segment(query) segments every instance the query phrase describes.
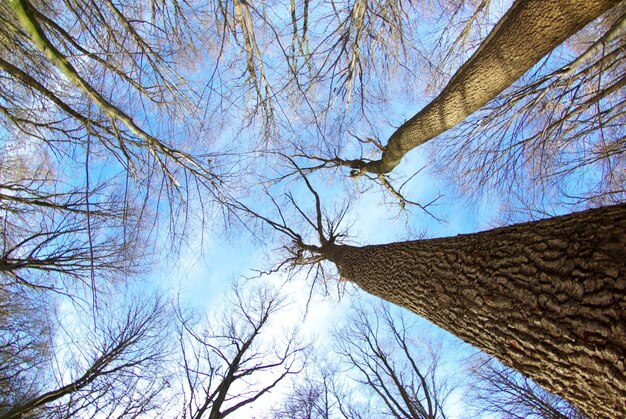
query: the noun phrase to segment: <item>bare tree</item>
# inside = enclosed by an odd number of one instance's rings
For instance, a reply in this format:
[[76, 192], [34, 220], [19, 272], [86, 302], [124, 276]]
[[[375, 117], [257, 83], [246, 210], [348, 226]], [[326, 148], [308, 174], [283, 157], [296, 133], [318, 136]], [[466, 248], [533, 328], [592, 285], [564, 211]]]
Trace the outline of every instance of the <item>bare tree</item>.
[[445, 418], [445, 401], [454, 388], [441, 371], [441, 347], [433, 346], [433, 342], [426, 341], [423, 335], [407, 317], [398, 311], [392, 310], [389, 304], [381, 302], [367, 306], [355, 306], [354, 315], [349, 318], [346, 325], [336, 330], [333, 335], [338, 347], [338, 353], [347, 366], [346, 374], [350, 374], [353, 380], [371, 397], [379, 400], [372, 409], [372, 413], [401, 418]]
[[149, 251], [145, 233], [147, 226], [143, 225], [141, 210], [130, 203], [132, 196], [116, 191], [117, 182], [113, 179], [85, 188], [80, 181], [76, 183], [62, 182], [54, 176], [55, 167], [44, 164], [31, 165], [28, 158], [18, 152], [10, 160], [7, 155], [3, 155], [0, 173], [0, 221], [2, 225], [2, 235], [0, 239], [0, 274], [5, 284], [14, 281], [24, 286], [65, 293], [75, 291], [81, 285], [86, 285], [96, 292], [99, 286], [126, 278], [141, 272], [143, 263]]
[[432, 147], [439, 173], [455, 181], [467, 196], [480, 191], [499, 191], [505, 203], [523, 210], [527, 208], [536, 216], [541, 214], [542, 208], [563, 204], [574, 206], [596, 206], [624, 201], [624, 172], [618, 169], [623, 165], [624, 143], [622, 129], [624, 122], [623, 84], [624, 76], [624, 30], [626, 19], [624, 6], [619, 5], [609, 14], [569, 43], [567, 49], [573, 50], [573, 59], [564, 54], [553, 54], [530, 74], [522, 78], [498, 98], [461, 124]]
[[[17, 178], [3, 190], [1, 200], [31, 206], [33, 212], [73, 208], [60, 218], [70, 226], [59, 226], [59, 220], [49, 221], [43, 231], [36, 229], [8, 245], [9, 259], [30, 255], [35, 260], [51, 259], [40, 255], [31, 255], [31, 247], [59, 248], [60, 256], [71, 255], [59, 242], [71, 243], [77, 235], [76, 258], [88, 263], [84, 257], [87, 253], [111, 259], [113, 247], [128, 258], [134, 249], [142, 249], [139, 242], [135, 248], [132, 242], [146, 231], [144, 227], [165, 220], [171, 234], [186, 223], [191, 215], [203, 212], [188, 212], [186, 207], [201, 196], [204, 205], [222, 195], [216, 187], [220, 180], [215, 173], [218, 162], [210, 152], [209, 122], [199, 116], [207, 103], [186, 76], [196, 56], [197, 12], [190, 3], [148, 1], [122, 5], [107, 1], [101, 4], [70, 0], [60, 2], [17, 0], [0, 5], [0, 75], [4, 88], [0, 95], [0, 123], [6, 139], [1, 146], [3, 154], [15, 150], [44, 169], [33, 177]], [[108, 228], [114, 230], [111, 237], [97, 236]], [[26, 249], [18, 251], [12, 246], [24, 242]], [[8, 232], [19, 227], [8, 224]], [[65, 236], [67, 228], [75, 232]], [[91, 270], [99, 270], [95, 261]]]
[[280, 407], [277, 407], [272, 410], [271, 416], [277, 418], [327, 418], [331, 417], [331, 412], [335, 411], [334, 407], [335, 401], [331, 390], [329, 386], [328, 377], [323, 375], [318, 379], [307, 374], [305, 378], [299, 382], [295, 383], [292, 389], [285, 397]]
[[504, 415], [508, 418], [521, 419], [531, 417], [536, 417], [546, 419], [585, 419], [584, 415], [573, 406], [559, 397], [544, 390], [531, 380], [503, 365], [497, 361], [483, 354], [479, 353], [472, 357], [472, 364], [469, 371], [471, 383], [466, 398], [468, 404], [472, 405], [477, 412], [489, 412], [498, 415]]
[[353, 419], [371, 417], [371, 410], [369, 404], [360, 401], [362, 395], [359, 388], [352, 385], [349, 381], [344, 379], [345, 375], [334, 359], [335, 352], [327, 347], [319, 345], [316, 356], [307, 362], [306, 370], [295, 378], [292, 386], [278, 405], [273, 408], [269, 417], [277, 418], [304, 419], [327, 419], [337, 417], [341, 417]]
[[189, 319], [181, 316], [181, 328], [179, 338], [182, 357], [182, 380], [185, 406], [181, 416], [197, 419], [202, 417], [213, 418], [223, 418], [254, 402], [272, 390], [286, 377], [300, 372], [307, 346], [301, 344], [295, 330], [287, 331], [280, 339], [271, 332], [272, 321], [285, 307], [286, 299], [268, 286], [251, 290], [235, 286], [224, 312], [216, 313], [216, 319], [199, 325], [192, 325]]
[[[533, 378], [540, 384], [565, 398], [589, 415], [621, 411], [623, 407], [620, 400], [626, 380], [619, 366], [624, 350], [624, 333], [613, 325], [621, 323], [625, 301], [620, 279], [623, 272], [625, 205], [619, 205], [470, 235], [439, 239], [360, 247], [324, 244], [322, 254], [337, 265], [343, 279], [353, 281], [367, 291], [412, 310]], [[578, 369], [576, 358], [569, 354], [585, 347], [594, 356], [584, 356], [579, 359], [586, 366], [584, 370]], [[599, 299], [607, 303], [600, 308], [592, 303]], [[580, 307], [596, 307], [582, 313]]]
[[272, 411], [272, 417], [299, 418], [361, 418], [385, 416], [404, 418], [445, 418], [445, 405], [448, 395], [455, 389], [455, 385], [444, 371], [441, 361], [443, 350], [440, 339], [427, 334], [405, 315], [384, 302], [362, 303], [356, 304], [341, 326], [335, 327], [328, 341], [318, 341], [318, 356], [308, 363], [305, 376], [297, 380], [280, 405]]
[[[105, 318], [96, 325], [95, 329], [81, 334], [75, 322], [80, 320], [74, 316], [72, 322], [59, 323], [57, 337], [43, 336], [45, 340], [64, 343], [52, 343], [48, 353], [39, 353], [34, 366], [40, 368], [45, 363], [46, 380], [30, 384], [35, 391], [10, 406], [4, 408], [1, 416], [5, 418], [18, 418], [31, 413], [46, 417], [85, 417], [96, 413], [116, 417], [132, 417], [165, 408], [156, 398], [168, 386], [162, 363], [169, 353], [166, 338], [168, 327], [166, 322], [167, 318], [163, 304], [158, 300], [148, 301], [135, 301], [125, 312], [119, 307], [109, 306]], [[34, 329], [22, 333], [34, 333]], [[36, 380], [42, 377], [29, 377]]]
[[[610, 0], [591, 2], [578, 0], [569, 2], [555, 1], [517, 0], [470, 58], [455, 74], [438, 96], [394, 132], [382, 149], [383, 153], [379, 160], [338, 160], [339, 164], [351, 167], [353, 177], [366, 172], [381, 174], [388, 173], [396, 167], [407, 152], [451, 128], [480, 108], [508, 87], [541, 59], [545, 55], [587, 24], [616, 4]], [[538, 21], [550, 21], [551, 25], [537, 25]]]
[[300, 172], [315, 201], [312, 217], [292, 199], [291, 203], [307, 222], [303, 235], [289, 226], [280, 209], [275, 220], [247, 208], [243, 208], [289, 238], [290, 263], [304, 265], [331, 262], [337, 267], [342, 280], [354, 283], [369, 293], [406, 308], [438, 325], [533, 379], [548, 390], [566, 399], [587, 415], [607, 415], [623, 410], [621, 395], [626, 388], [626, 379], [620, 367], [625, 349], [624, 331], [615, 325], [622, 324], [626, 300], [623, 293], [626, 206], [622, 204], [477, 233], [444, 238], [364, 246], [342, 245], [341, 225], [323, 215], [320, 197], [304, 173]]
[[34, 397], [42, 391], [42, 386], [47, 380], [47, 361], [51, 355], [51, 339], [53, 335], [52, 323], [48, 319], [51, 308], [37, 296], [14, 287], [2, 286], [0, 290], [0, 412], [6, 412], [13, 406], [21, 404]]
[[[614, 1], [587, 2], [578, 0], [566, 3], [522, 0], [515, 2], [492, 29], [491, 19], [501, 13], [493, 2], [434, 2], [420, 5], [391, 1], [358, 1], [332, 2], [333, 9], [317, 21], [309, 12], [310, 2], [290, 3], [291, 23], [273, 20], [271, 10], [250, 6], [251, 16], [256, 16], [263, 29], [264, 48], [257, 49], [271, 55], [271, 44], [278, 44], [289, 68], [280, 68], [270, 59], [264, 65], [276, 74], [293, 74], [292, 80], [285, 84], [269, 82], [275, 115], [283, 114], [276, 123], [282, 127], [272, 138], [279, 145], [271, 150], [309, 159], [309, 170], [349, 167], [352, 175], [374, 181], [404, 206], [417, 203], [402, 192], [404, 184], [391, 172], [408, 151], [440, 135], [446, 136], [438, 141], [433, 158], [443, 175], [460, 182], [469, 195], [481, 184], [487, 190], [495, 184], [508, 194], [515, 183], [513, 202], [522, 199], [527, 206], [532, 198], [555, 194], [555, 203], [600, 204], [619, 202], [623, 198], [622, 141], [623, 109], [621, 95], [623, 75], [623, 8]], [[449, 82], [424, 108], [394, 131], [386, 143], [379, 138], [385, 124], [371, 115], [390, 114], [389, 102], [414, 106], [416, 101], [441, 85], [443, 79]], [[425, 22], [443, 29], [426, 34], [413, 30]], [[353, 100], [359, 103], [357, 113], [346, 110]], [[536, 22], [543, 20], [559, 23], [537, 26]], [[285, 152], [283, 137], [288, 138], [289, 152]], [[398, 91], [413, 89], [408, 98]], [[287, 31], [292, 39], [279, 37]], [[254, 60], [263, 61], [262, 52]], [[354, 153], [358, 158], [343, 158]], [[458, 62], [464, 63], [455, 73]], [[280, 104], [288, 102], [290, 110]], [[324, 33], [314, 31], [322, 26]], [[391, 116], [387, 122], [395, 126]]]
[[[1, 67], [10, 93], [4, 97], [8, 106], [2, 106], [8, 129], [40, 139], [53, 146], [56, 139], [80, 146], [91, 145], [96, 153], [97, 143], [117, 158], [120, 164], [137, 176], [152, 166], [160, 169], [171, 185], [181, 184], [173, 172], [172, 163], [209, 180], [208, 172], [189, 154], [178, 150], [138, 125], [138, 117], [125, 111], [124, 107], [136, 106], [135, 101], [140, 100], [139, 105], [147, 107], [155, 104], [167, 112], [194, 111], [183, 87], [185, 81], [177, 71], [171, 57], [183, 58], [185, 42], [182, 29], [193, 10], [177, 10], [184, 6], [161, 7], [156, 3], [120, 8], [112, 2], [105, 2], [102, 7], [69, 1], [56, 4], [40, 3], [35, 5], [27, 0], [14, 0], [4, 4], [1, 10], [4, 23]], [[131, 100], [123, 104], [117, 83], [127, 88]], [[24, 107], [26, 101], [36, 104], [35, 112]], [[40, 107], [52, 108], [57, 112], [43, 112]], [[172, 19], [174, 13], [180, 13], [180, 19]], [[150, 15], [141, 17], [145, 10]]]

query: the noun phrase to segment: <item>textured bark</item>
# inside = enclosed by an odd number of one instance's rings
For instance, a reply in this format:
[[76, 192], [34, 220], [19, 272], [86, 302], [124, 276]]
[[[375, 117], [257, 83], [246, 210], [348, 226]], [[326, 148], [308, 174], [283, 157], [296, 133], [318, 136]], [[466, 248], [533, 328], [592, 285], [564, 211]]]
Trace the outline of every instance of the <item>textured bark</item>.
[[368, 162], [352, 161], [353, 168], [380, 174], [392, 171], [407, 152], [431, 139], [456, 125], [512, 84], [543, 57], [580, 29], [619, 2], [615, 0], [518, 0], [499, 22], [479, 48], [455, 74], [440, 94], [425, 107], [395, 131], [389, 139], [380, 160]]
[[567, 399], [591, 417], [625, 417], [626, 379], [626, 203], [550, 219], [455, 237], [359, 247], [340, 245], [325, 245], [324, 255], [338, 266], [342, 278], [356, 283], [366, 291], [417, 313], [535, 380], [545, 388]]

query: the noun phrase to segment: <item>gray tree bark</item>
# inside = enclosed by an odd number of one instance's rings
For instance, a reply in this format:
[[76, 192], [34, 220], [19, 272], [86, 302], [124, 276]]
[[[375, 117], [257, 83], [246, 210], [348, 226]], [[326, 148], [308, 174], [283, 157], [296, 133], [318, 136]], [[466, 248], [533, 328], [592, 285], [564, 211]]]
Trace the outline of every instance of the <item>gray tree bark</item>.
[[343, 279], [356, 283], [367, 292], [404, 307], [429, 320], [533, 379], [546, 389], [565, 398], [591, 417], [626, 417], [626, 331], [626, 203], [549, 219], [506, 227], [478, 233], [453, 237], [358, 247], [326, 243], [320, 252], [337, 266]]
[[512, 84], [543, 57], [571, 36], [603, 13], [620, 2], [616, 0], [518, 0], [498, 23], [481, 45], [470, 58], [455, 74], [440, 94], [425, 107], [396, 130], [388, 140], [380, 159], [372, 161], [353, 160], [347, 161], [352, 168], [378, 174], [388, 173], [396, 167], [407, 152], [442, 133], [456, 125]]

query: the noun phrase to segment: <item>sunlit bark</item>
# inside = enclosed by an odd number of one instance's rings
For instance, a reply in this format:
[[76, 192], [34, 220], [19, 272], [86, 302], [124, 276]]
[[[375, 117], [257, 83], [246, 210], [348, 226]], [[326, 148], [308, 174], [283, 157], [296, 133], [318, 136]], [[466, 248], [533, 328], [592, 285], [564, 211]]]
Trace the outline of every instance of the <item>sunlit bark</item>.
[[325, 257], [336, 264], [343, 279], [354, 282], [368, 292], [413, 311], [497, 358], [506, 364], [527, 375], [547, 389], [565, 398], [590, 416], [615, 417], [616, 412], [624, 412], [623, 397], [626, 391], [625, 359], [626, 347], [626, 205], [622, 204], [473, 234], [437, 239], [358, 247], [325, 243], [320, 250]]
[[609, 0], [573, 0], [569, 1], [549, 0], [519, 0], [514, 4], [472, 56], [455, 74], [441, 93], [424, 108], [398, 128], [390, 137], [379, 160], [368, 161], [358, 160], [345, 162], [358, 173], [365, 171], [377, 174], [388, 173], [396, 167], [407, 152], [451, 128], [484, 105], [520, 77], [546, 54], [618, 2]]

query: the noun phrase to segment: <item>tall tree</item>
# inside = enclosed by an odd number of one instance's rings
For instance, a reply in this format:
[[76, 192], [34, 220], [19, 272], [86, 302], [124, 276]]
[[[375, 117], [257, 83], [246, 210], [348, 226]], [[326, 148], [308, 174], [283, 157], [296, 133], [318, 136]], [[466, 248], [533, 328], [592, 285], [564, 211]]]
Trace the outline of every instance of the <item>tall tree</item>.
[[[299, 341], [296, 330], [286, 331], [280, 339], [269, 332], [275, 316], [286, 308], [286, 299], [269, 286], [245, 288], [236, 285], [224, 310], [216, 310], [214, 319], [194, 325], [187, 316], [180, 316], [181, 379], [184, 403], [182, 417], [196, 419], [204, 418], [215, 419], [226, 417], [249, 405], [268, 393], [287, 377], [301, 371], [307, 347]], [[264, 335], [272, 337], [264, 340]]]
[[625, 107], [624, 103], [626, 20], [626, 6], [622, 3], [571, 39], [558, 51], [553, 53], [499, 96], [427, 147], [438, 175], [449, 180], [466, 196], [476, 198], [482, 192], [498, 197], [506, 216], [514, 211], [542, 217], [564, 204], [572, 209], [623, 202], [626, 196], [626, 175], [622, 169], [625, 143], [623, 133]]
[[339, 243], [338, 224], [324, 219], [319, 196], [305, 176], [303, 177], [315, 198], [316, 215], [306, 220], [316, 231], [318, 244], [309, 244], [282, 219], [277, 222], [250, 211], [292, 240], [290, 262], [302, 265], [327, 260], [335, 264], [343, 280], [353, 282], [369, 293], [406, 308], [427, 319], [531, 378], [548, 390], [566, 399], [590, 416], [608, 416], [624, 411], [623, 395], [626, 390], [625, 358], [626, 346], [626, 281], [626, 203], [477, 233], [444, 238], [358, 247]]
[[[618, 1], [586, 2], [562, 2], [516, 1], [487, 35], [484, 28], [491, 26], [485, 14], [492, 17], [500, 14], [489, 1], [440, 5], [443, 10], [429, 4], [444, 30], [414, 36], [406, 26], [423, 24], [429, 17], [425, 10], [398, 7], [390, 2], [354, 2], [347, 19], [336, 18], [355, 35], [345, 33], [337, 48], [343, 51], [332, 63], [337, 66], [331, 86], [340, 92], [342, 86], [359, 86], [359, 81], [376, 87], [361, 87], [363, 122], [359, 126], [335, 124], [332, 136], [316, 125], [324, 140], [321, 146], [302, 140], [307, 134], [295, 134], [293, 157], [308, 157], [311, 170], [341, 166], [351, 168], [352, 176], [362, 176], [377, 183], [399, 200], [402, 206], [410, 201], [399, 189], [392, 171], [408, 151], [434, 138], [432, 158], [442, 174], [474, 196], [477, 189], [497, 186], [503, 191], [502, 200], [528, 206], [552, 198], [550, 204], [593, 205], [619, 203], [624, 197], [624, 172], [620, 170], [624, 147], [622, 132], [624, 109], [623, 97], [624, 71], [624, 8]], [[386, 143], [379, 138], [384, 125], [378, 118], [372, 123], [370, 115], [377, 100], [363, 92], [409, 108], [438, 86], [442, 80], [449, 81], [437, 96], [391, 134]], [[384, 92], [393, 91], [386, 77], [388, 73], [414, 93], [410, 100], [399, 94], [386, 97]], [[419, 68], [420, 78], [411, 72], [408, 76], [389, 63], [400, 60], [409, 68]], [[376, 57], [386, 72], [372, 77], [371, 57]], [[457, 65], [449, 63], [464, 62], [456, 72], [447, 73]], [[423, 61], [411, 62], [407, 55], [419, 56]], [[390, 27], [377, 21], [377, 16], [384, 16]], [[396, 126], [396, 118], [390, 116], [386, 122]], [[327, 121], [328, 112], [314, 119]], [[466, 59], [466, 50], [474, 50], [474, 54]], [[541, 20], [552, 22], [548, 25], [536, 25]], [[536, 204], [538, 214], [547, 210]], [[352, 152], [359, 158], [346, 158]], [[402, 46], [395, 53], [392, 45]]]
[[368, 292], [412, 310], [532, 378], [547, 389], [567, 399], [588, 415], [609, 417], [624, 410], [623, 397], [626, 391], [625, 359], [626, 347], [626, 282], [626, 205], [622, 204], [474, 234], [439, 239], [360, 247], [323, 243], [320, 252], [337, 266], [343, 279], [354, 282]]
[[455, 74], [438, 96], [394, 132], [382, 149], [381, 159], [372, 161], [358, 160], [344, 161], [340, 163], [354, 168], [353, 175], [365, 173], [384, 174], [393, 170], [408, 151], [422, 144], [456, 125], [512, 84], [545, 55], [587, 24], [619, 2], [608, 0], [591, 1], [577, 0], [569, 1], [517, 0], [470, 58]]
[[345, 373], [352, 372], [354, 380], [368, 396], [377, 401], [370, 408], [372, 413], [399, 418], [433, 419], [446, 417], [445, 407], [446, 399], [454, 388], [442, 373], [441, 349], [425, 338], [403, 313], [393, 311], [388, 303], [381, 302], [376, 304], [357, 306], [344, 327], [335, 330], [334, 339], [337, 345], [337, 351], [347, 368]]
[[[168, 357], [170, 346], [167, 339], [168, 319], [165, 307], [160, 300], [135, 299], [129, 306], [124, 307], [114, 304], [104, 307], [93, 325], [89, 315], [79, 319], [74, 312], [73, 320], [55, 323], [59, 333], [52, 337], [49, 332], [40, 337], [33, 335], [39, 330], [19, 331], [23, 336], [28, 336], [35, 342], [44, 338], [48, 343], [48, 351], [39, 350], [38, 357], [22, 361], [23, 365], [29, 363], [32, 370], [39, 369], [40, 376], [22, 374], [14, 384], [26, 384], [25, 389], [32, 389], [25, 396], [15, 399], [0, 411], [3, 418], [19, 418], [30, 414], [54, 417], [84, 417], [97, 414], [118, 417], [138, 416], [161, 411], [166, 408], [164, 392], [168, 385], [163, 362]], [[20, 341], [9, 343], [19, 349]], [[32, 353], [34, 348], [25, 348]]]
[[544, 419], [586, 419], [574, 406], [561, 398], [544, 390], [531, 380], [519, 373], [505, 366], [483, 353], [479, 353], [472, 356], [470, 368], [470, 383], [466, 398], [468, 405], [472, 406], [475, 412], [488, 412], [514, 419], [522, 419], [530, 417], [536, 417]]

